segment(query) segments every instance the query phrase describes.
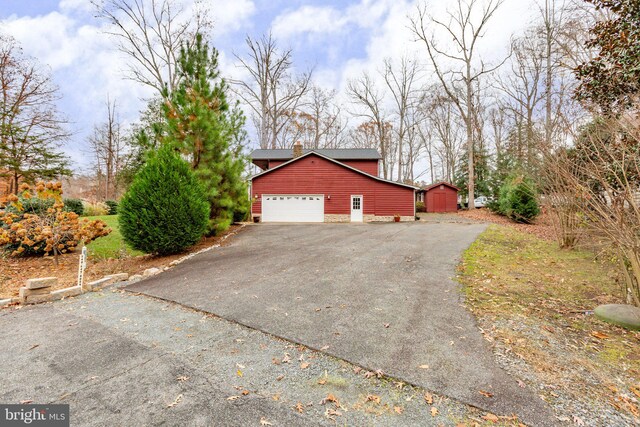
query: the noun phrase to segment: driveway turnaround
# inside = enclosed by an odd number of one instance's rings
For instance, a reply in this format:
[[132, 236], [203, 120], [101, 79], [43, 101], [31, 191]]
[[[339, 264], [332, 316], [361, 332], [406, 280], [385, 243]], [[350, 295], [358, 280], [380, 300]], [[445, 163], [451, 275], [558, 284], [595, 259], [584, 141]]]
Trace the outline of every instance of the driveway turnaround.
[[110, 288], [63, 301], [24, 308], [0, 309], [0, 330], [2, 334], [2, 350], [0, 354], [0, 403], [34, 402], [40, 404], [62, 403], [70, 404], [71, 426], [312, 426], [316, 425], [399, 426], [453, 426], [483, 417], [483, 412], [443, 396], [431, 395], [430, 404], [424, 400], [425, 390], [366, 376], [354, 366], [329, 356], [240, 325], [175, 304]]
[[498, 367], [471, 314], [465, 309], [459, 284], [452, 279], [462, 253], [485, 228], [483, 224], [456, 224], [390, 223], [386, 224], [318, 224], [254, 225], [239, 234], [229, 246], [201, 254], [162, 274], [130, 286], [128, 290], [179, 303], [321, 351], [372, 371], [381, 371], [390, 376], [501, 415], [515, 415], [530, 425], [555, 425], [550, 410], [536, 394]]

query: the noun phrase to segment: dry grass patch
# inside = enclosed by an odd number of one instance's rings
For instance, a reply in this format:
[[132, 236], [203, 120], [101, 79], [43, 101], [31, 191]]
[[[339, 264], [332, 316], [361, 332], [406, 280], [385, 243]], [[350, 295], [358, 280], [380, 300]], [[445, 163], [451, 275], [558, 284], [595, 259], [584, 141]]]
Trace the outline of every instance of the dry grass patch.
[[460, 272], [460, 280], [465, 286], [468, 305], [477, 317], [486, 337], [492, 344], [502, 366], [535, 388], [557, 409], [561, 419], [577, 417], [589, 424], [587, 416], [602, 417], [602, 422], [637, 422], [640, 417], [640, 396], [636, 391], [640, 383], [640, 334], [601, 322], [593, 316], [592, 311], [598, 304], [619, 303], [622, 294], [617, 280], [615, 267], [606, 261], [597, 260], [591, 252], [560, 250], [556, 244], [516, 230], [510, 227], [492, 225], [465, 253]]

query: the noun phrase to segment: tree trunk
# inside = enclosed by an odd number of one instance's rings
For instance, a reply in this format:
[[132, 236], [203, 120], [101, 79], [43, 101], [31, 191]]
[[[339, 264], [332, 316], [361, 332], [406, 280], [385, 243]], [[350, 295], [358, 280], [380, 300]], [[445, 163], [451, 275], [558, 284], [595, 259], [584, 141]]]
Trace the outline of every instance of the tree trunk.
[[473, 120], [474, 112], [472, 102], [473, 91], [471, 77], [471, 65], [469, 60], [466, 65], [467, 69], [466, 89], [467, 89], [466, 99], [467, 105], [466, 104], [467, 113], [465, 118], [466, 130], [466, 137], [468, 160], [468, 209], [474, 209], [475, 207], [474, 201], [475, 195], [474, 156]]

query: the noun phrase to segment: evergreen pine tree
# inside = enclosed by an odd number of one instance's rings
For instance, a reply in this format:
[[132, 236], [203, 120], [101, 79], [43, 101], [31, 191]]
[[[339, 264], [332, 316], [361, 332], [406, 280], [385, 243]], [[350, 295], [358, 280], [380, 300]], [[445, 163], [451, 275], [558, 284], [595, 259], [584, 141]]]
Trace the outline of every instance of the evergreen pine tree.
[[180, 83], [162, 107], [166, 118], [166, 124], [158, 135], [162, 142], [175, 148], [188, 160], [197, 177], [204, 186], [207, 199], [210, 205], [209, 233], [217, 233], [226, 229], [236, 219], [246, 216], [249, 209], [247, 187], [242, 175], [245, 168], [245, 158], [242, 154], [242, 143], [247, 134], [243, 129], [245, 121], [244, 115], [237, 104], [232, 108], [227, 99], [228, 86], [220, 76], [217, 50], [209, 46], [198, 33], [194, 46], [182, 48], [179, 63]]

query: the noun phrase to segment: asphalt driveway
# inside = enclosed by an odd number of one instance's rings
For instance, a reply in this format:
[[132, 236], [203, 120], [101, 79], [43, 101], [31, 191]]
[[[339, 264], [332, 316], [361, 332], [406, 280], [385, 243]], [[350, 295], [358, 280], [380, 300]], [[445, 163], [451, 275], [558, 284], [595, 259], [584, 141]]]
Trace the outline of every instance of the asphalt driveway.
[[234, 239], [231, 245], [199, 255], [165, 273], [128, 287], [129, 291], [142, 293], [204, 311], [321, 351], [373, 371], [380, 370], [386, 374], [475, 406], [503, 415], [515, 414], [531, 425], [553, 425], [549, 409], [537, 395], [498, 367], [472, 316], [464, 307], [459, 285], [452, 278], [462, 253], [486, 226], [479, 224], [455, 224], [393, 223], [382, 224], [257, 225], [249, 227]]

